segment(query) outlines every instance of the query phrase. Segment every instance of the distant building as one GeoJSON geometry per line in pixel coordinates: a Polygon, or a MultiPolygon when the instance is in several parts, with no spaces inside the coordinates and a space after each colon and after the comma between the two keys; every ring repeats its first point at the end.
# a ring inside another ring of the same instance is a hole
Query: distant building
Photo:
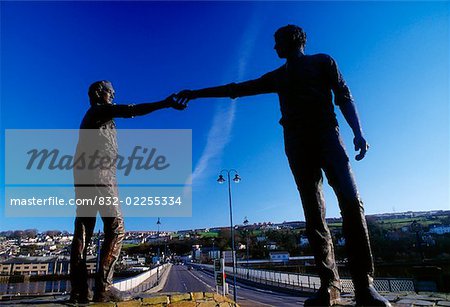
{"type": "Polygon", "coordinates": [[[193,246],[198,247],[193,255],[195,256],[195,260],[198,260],[202,262],[206,262],[212,259],[215,259],[220,258],[220,251],[221,250],[216,247],[202,247],[198,245],[193,246]]]}
{"type": "Polygon", "coordinates": [[[193,251],[193,259],[198,260],[202,259],[201,258],[201,256],[202,252],[201,249],[197,249],[193,251]]]}
{"type": "MultiPolygon", "coordinates": [[[[70,273],[69,258],[67,257],[16,257],[0,263],[0,275],[24,275],[28,276],[33,275],[65,275],[70,273]]],[[[87,265],[88,274],[94,274],[96,270],[96,259],[94,257],[88,258],[87,265]]]]}
{"type": "Polygon", "coordinates": [[[193,245],[192,247],[192,251],[191,256],[192,254],[192,259],[197,261],[201,260],[201,253],[202,255],[201,245],[193,245]]]}
{"type": "Polygon", "coordinates": [[[212,250],[208,252],[208,255],[209,259],[219,259],[220,257],[220,250],[214,249],[216,250],[212,250]]]}
{"type": "Polygon", "coordinates": [[[309,241],[307,237],[302,235],[301,237],[300,235],[299,244],[300,246],[305,247],[309,245],[309,241]]]}
{"type": "Polygon", "coordinates": [[[166,240],[166,238],[162,235],[153,235],[148,237],[144,240],[148,243],[158,243],[165,242],[166,240]]]}
{"type": "Polygon", "coordinates": [[[225,263],[233,263],[233,254],[231,250],[229,251],[222,251],[222,256],[224,259],[225,263]]]}
{"type": "Polygon", "coordinates": [[[430,227],[429,233],[440,234],[440,235],[448,233],[450,233],[450,225],[432,225],[434,226],[430,227]]]}
{"type": "Polygon", "coordinates": [[[275,252],[271,252],[269,253],[269,257],[271,262],[288,262],[289,260],[289,252],[285,251],[277,251],[275,252]]]}
{"type": "Polygon", "coordinates": [[[423,243],[427,246],[434,246],[436,245],[436,241],[434,240],[432,235],[428,234],[424,235],[423,234],[422,239],[423,243]]]}
{"type": "Polygon", "coordinates": [[[129,239],[123,240],[123,244],[139,244],[144,243],[145,239],[143,238],[132,238],[134,239],[129,239]]]}
{"type": "Polygon", "coordinates": [[[257,236],[256,238],[257,242],[265,242],[267,239],[267,237],[263,235],[261,236],[257,236]]]}
{"type": "Polygon", "coordinates": [[[337,243],[336,241],[337,246],[345,246],[346,241],[344,237],[339,237],[341,238],[337,239],[337,243]]]}
{"type": "Polygon", "coordinates": [[[155,264],[160,264],[161,262],[161,257],[159,256],[153,256],[152,259],[152,263],[155,264]]]}
{"type": "Polygon", "coordinates": [[[269,242],[266,246],[267,249],[272,250],[276,250],[278,247],[276,243],[277,242],[269,242]]]}
{"type": "Polygon", "coordinates": [[[298,263],[305,266],[312,266],[315,264],[315,260],[314,256],[292,256],[294,257],[289,257],[289,261],[293,263],[298,263]]]}
{"type": "Polygon", "coordinates": [[[145,257],[139,256],[133,257],[125,256],[124,258],[123,256],[121,263],[126,266],[140,265],[144,265],[146,260],[145,257]]]}
{"type": "Polygon", "coordinates": [[[179,263],[182,262],[187,263],[192,261],[192,255],[187,255],[189,256],[175,256],[173,257],[174,261],[179,263]]]}

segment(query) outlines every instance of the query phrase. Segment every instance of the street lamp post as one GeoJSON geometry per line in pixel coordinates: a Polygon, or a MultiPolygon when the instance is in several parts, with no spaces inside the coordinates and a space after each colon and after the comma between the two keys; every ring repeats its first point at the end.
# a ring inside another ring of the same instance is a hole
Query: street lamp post
{"type": "Polygon", "coordinates": [[[159,286],[159,274],[160,256],[160,248],[159,244],[160,228],[161,222],[159,216],[156,224],[157,224],[157,258],[157,283],[159,286]]]}
{"type": "Polygon", "coordinates": [[[422,240],[421,236],[423,229],[422,230],[422,225],[415,220],[411,223],[410,228],[410,230],[416,234],[416,247],[419,254],[423,263],[424,260],[424,254],[422,248],[422,240]]]}
{"type": "Polygon", "coordinates": [[[249,279],[249,231],[247,227],[247,226],[249,222],[247,218],[246,216],[243,222],[244,226],[246,227],[245,231],[246,237],[246,250],[247,274],[247,279],[249,279]]]}
{"type": "Polygon", "coordinates": [[[158,245],[157,251],[158,261],[160,261],[160,246],[159,242],[160,234],[160,226],[161,224],[159,216],[156,225],[157,223],[157,247],[158,245]]]}
{"type": "Polygon", "coordinates": [[[219,177],[216,181],[221,184],[228,180],[228,192],[229,200],[230,218],[231,238],[232,252],[233,274],[233,298],[235,302],[237,302],[236,283],[236,262],[235,251],[234,232],[234,228],[232,210],[232,205],[231,184],[230,173],[234,173],[236,177],[232,178],[235,183],[239,183],[241,179],[236,170],[233,169],[229,170],[224,169],[220,172],[219,177]],[[227,177],[227,180],[225,180],[223,177],[222,173],[226,173],[227,177]]]}
{"type": "Polygon", "coordinates": [[[100,256],[101,247],[100,230],[99,228],[97,236],[97,251],[96,268],[96,273],[100,272],[99,271],[100,266],[100,262],[101,254],[100,256]]]}

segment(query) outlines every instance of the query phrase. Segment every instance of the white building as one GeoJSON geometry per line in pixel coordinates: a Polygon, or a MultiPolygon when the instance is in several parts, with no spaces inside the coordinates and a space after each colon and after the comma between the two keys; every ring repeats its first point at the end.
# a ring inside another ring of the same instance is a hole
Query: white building
{"type": "Polygon", "coordinates": [[[231,250],[229,251],[222,251],[222,256],[224,259],[225,263],[232,263],[233,261],[233,254],[231,250]]]}
{"type": "Polygon", "coordinates": [[[435,225],[431,227],[430,228],[429,233],[439,234],[440,235],[448,233],[450,233],[450,226],[448,225],[438,225],[440,226],[435,225]]]}
{"type": "Polygon", "coordinates": [[[283,251],[277,251],[275,252],[271,252],[269,253],[270,261],[275,262],[285,262],[289,261],[289,252],[283,251]]]}
{"type": "Polygon", "coordinates": [[[299,241],[299,245],[303,247],[307,246],[309,245],[309,241],[307,237],[305,236],[301,236],[299,241]]]}

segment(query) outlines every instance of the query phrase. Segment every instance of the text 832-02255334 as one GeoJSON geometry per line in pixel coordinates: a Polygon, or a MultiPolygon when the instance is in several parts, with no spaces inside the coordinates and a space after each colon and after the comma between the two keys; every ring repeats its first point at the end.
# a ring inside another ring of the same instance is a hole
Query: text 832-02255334
{"type": "Polygon", "coordinates": [[[110,206],[108,205],[116,206],[122,204],[129,206],[174,206],[178,205],[178,206],[182,205],[182,196],[175,197],[177,196],[139,196],[131,197],[132,196],[121,199],[117,197],[98,197],[98,204],[101,206],[110,206]]]}

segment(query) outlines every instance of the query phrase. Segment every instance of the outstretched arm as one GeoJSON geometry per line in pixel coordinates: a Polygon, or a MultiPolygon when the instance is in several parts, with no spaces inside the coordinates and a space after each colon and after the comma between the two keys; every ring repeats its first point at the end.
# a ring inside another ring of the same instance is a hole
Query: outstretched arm
{"type": "Polygon", "coordinates": [[[173,108],[177,110],[183,110],[187,107],[186,103],[177,102],[175,99],[175,95],[171,95],[164,100],[158,102],[150,103],[143,103],[135,105],[134,104],[133,111],[134,115],[132,116],[138,116],[145,115],[157,110],[165,108],[173,108]]]}
{"type": "Polygon", "coordinates": [[[276,92],[276,83],[272,72],[264,75],[260,78],[239,83],[232,83],[225,85],[194,90],[183,90],[176,95],[180,103],[187,103],[190,99],[225,97],[233,98],[276,92]]]}
{"type": "Polygon", "coordinates": [[[229,85],[225,85],[214,87],[212,87],[195,90],[184,90],[177,94],[177,97],[188,96],[190,97],[185,97],[190,99],[205,98],[232,97],[233,93],[232,92],[232,84],[227,84],[229,85]]]}
{"type": "Polygon", "coordinates": [[[175,95],[172,95],[161,101],[150,103],[133,104],[127,105],[123,104],[115,105],[99,105],[94,107],[97,111],[102,117],[117,118],[128,118],[145,115],[157,110],[171,107],[177,110],[184,110],[188,104],[175,100],[175,95]]]}

